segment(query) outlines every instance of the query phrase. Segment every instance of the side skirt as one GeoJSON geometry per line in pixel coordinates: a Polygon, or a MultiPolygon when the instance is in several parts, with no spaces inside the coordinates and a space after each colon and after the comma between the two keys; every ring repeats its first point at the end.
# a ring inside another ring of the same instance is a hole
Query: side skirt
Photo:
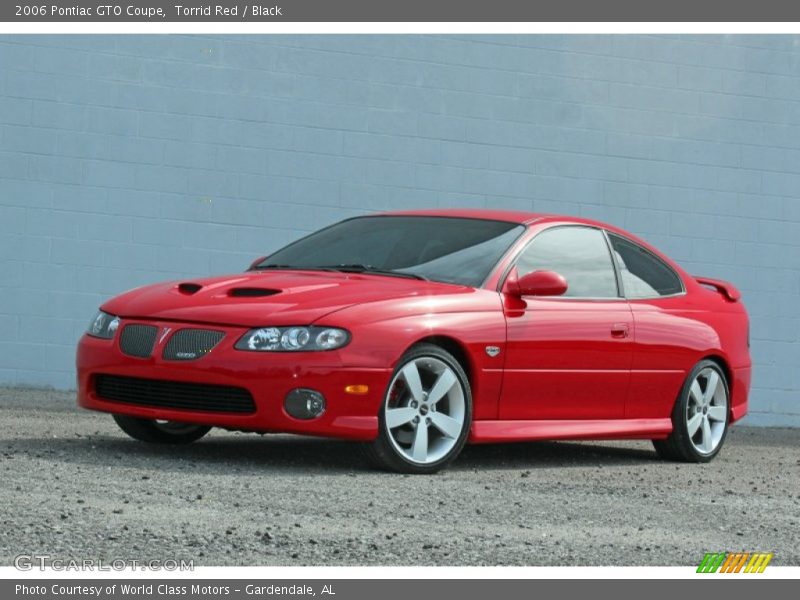
{"type": "Polygon", "coordinates": [[[672,424],[669,418],[661,419],[620,419],[598,420],[492,420],[474,421],[471,428],[469,440],[472,443],[496,443],[522,441],[568,439],[663,439],[672,432],[672,424]]]}

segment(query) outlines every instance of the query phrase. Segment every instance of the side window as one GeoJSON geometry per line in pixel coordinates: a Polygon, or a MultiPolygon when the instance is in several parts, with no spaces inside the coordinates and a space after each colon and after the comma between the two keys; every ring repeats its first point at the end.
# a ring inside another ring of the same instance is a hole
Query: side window
{"type": "Polygon", "coordinates": [[[605,237],[602,231],[593,228],[578,226],[565,226],[546,230],[537,235],[521,255],[517,263],[519,276],[538,270],[551,270],[559,273],[567,279],[568,287],[565,296],[572,297],[599,298],[615,298],[619,296],[613,263],[605,237]]]}
{"type": "Polygon", "coordinates": [[[628,240],[612,234],[608,234],[617,259],[624,291],[627,298],[650,298],[678,294],[683,291],[681,280],[674,270],[646,249],[628,240]]]}

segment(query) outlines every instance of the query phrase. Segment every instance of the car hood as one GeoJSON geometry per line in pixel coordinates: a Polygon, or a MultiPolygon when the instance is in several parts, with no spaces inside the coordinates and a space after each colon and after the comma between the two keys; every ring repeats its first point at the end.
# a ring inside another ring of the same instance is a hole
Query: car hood
{"type": "Polygon", "coordinates": [[[329,314],[353,305],[375,301],[452,293],[471,289],[445,284],[398,277],[328,272],[275,271],[261,271],[217,277],[168,282],[137,288],[110,300],[101,307],[104,311],[126,318],[185,321],[200,323],[252,327],[264,325],[308,325],[329,314]]]}

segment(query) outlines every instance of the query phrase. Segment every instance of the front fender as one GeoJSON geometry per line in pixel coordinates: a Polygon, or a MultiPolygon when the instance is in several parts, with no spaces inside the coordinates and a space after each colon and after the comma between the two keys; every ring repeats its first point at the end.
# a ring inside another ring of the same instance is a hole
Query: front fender
{"type": "Polygon", "coordinates": [[[494,297],[493,306],[483,307],[477,310],[446,312],[420,312],[375,319],[378,314],[378,310],[358,307],[346,309],[320,320],[318,324],[345,327],[351,331],[352,341],[342,352],[343,361],[349,366],[384,368],[388,366],[394,369],[406,351],[416,343],[431,337],[449,338],[460,346],[468,360],[473,398],[474,419],[492,419],[497,417],[498,402],[501,388],[506,341],[506,324],[498,294],[486,292],[494,297]],[[501,351],[493,357],[487,354],[486,346],[497,346],[501,351]]]}

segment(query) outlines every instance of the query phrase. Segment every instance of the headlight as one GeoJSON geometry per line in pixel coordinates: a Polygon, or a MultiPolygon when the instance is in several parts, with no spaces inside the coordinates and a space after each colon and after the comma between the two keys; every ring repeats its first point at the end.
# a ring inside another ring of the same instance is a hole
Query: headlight
{"type": "Polygon", "coordinates": [[[333,350],[342,347],[350,341],[350,334],[345,330],[337,328],[309,326],[310,327],[294,326],[292,327],[267,327],[250,330],[236,343],[235,348],[239,350],[268,352],[315,351],[333,350]]]}
{"type": "Polygon", "coordinates": [[[106,339],[112,339],[119,327],[120,323],[120,318],[99,310],[90,323],[86,333],[95,337],[106,339]]]}

